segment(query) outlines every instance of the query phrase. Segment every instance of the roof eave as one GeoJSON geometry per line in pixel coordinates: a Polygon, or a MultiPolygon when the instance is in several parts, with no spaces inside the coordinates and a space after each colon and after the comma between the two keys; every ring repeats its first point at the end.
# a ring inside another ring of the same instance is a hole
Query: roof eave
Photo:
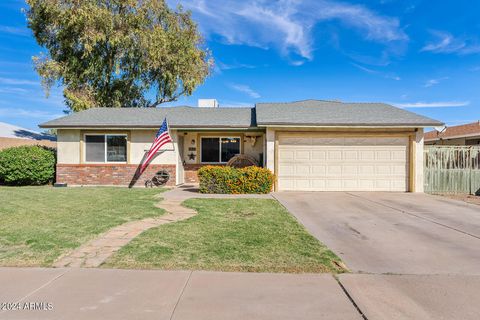
{"type": "MultiPolygon", "coordinates": [[[[81,125],[77,124],[73,125],[66,125],[44,124],[40,124],[38,127],[48,129],[158,129],[161,125],[81,125]]],[[[206,129],[241,129],[243,130],[254,129],[258,127],[246,126],[242,126],[236,125],[232,126],[226,125],[202,126],[187,126],[183,125],[179,126],[175,125],[170,125],[169,127],[176,130],[187,129],[199,129],[197,130],[206,129]]]]}
{"type": "Polygon", "coordinates": [[[442,126],[442,123],[419,123],[413,124],[409,123],[399,124],[395,123],[375,124],[334,124],[336,123],[328,124],[303,124],[281,123],[259,123],[258,126],[261,127],[288,127],[317,128],[370,128],[389,128],[393,127],[400,128],[427,128],[431,127],[442,126]]]}

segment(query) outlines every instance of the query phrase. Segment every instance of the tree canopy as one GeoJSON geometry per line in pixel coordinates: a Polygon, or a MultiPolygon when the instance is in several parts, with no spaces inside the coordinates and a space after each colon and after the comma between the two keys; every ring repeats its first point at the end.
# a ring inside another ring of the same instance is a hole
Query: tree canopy
{"type": "Polygon", "coordinates": [[[94,107],[154,107],[166,102],[174,101],[183,95],[191,95],[197,86],[201,84],[210,73],[213,62],[209,51],[205,49],[203,39],[189,12],[185,12],[181,7],[170,9],[164,0],[26,0],[29,7],[26,11],[28,23],[38,43],[49,52],[33,57],[36,70],[42,79],[42,84],[47,94],[53,85],[58,84],[63,86],[63,92],[67,106],[74,112],[94,107]]]}

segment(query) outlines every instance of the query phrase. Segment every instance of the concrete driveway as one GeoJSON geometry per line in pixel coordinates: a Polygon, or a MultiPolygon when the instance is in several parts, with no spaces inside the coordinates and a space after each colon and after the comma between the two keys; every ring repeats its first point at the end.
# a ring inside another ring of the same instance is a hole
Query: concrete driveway
{"type": "Polygon", "coordinates": [[[286,193],[273,194],[311,233],[341,257],[352,272],[408,274],[457,274],[480,275],[480,207],[475,205],[424,194],[392,193],[286,193]]]}

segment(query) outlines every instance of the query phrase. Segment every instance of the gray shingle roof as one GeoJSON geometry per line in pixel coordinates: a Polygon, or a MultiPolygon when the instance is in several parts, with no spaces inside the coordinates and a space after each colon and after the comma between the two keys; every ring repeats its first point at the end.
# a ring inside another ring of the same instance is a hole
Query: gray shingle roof
{"type": "Polygon", "coordinates": [[[94,108],[40,124],[41,128],[158,128],[166,117],[171,128],[249,128],[258,126],[281,125],[306,126],[392,126],[431,127],[443,125],[441,122],[401,109],[383,103],[344,103],[332,101],[307,100],[289,103],[258,103],[255,108],[206,108],[190,107],[134,108],[94,108]]]}
{"type": "Polygon", "coordinates": [[[187,107],[184,106],[180,107],[144,108],[95,108],[76,113],[40,124],[41,128],[109,128],[158,128],[166,117],[171,128],[248,128],[256,125],[252,119],[253,108],[209,108],[187,107]]]}
{"type": "Polygon", "coordinates": [[[427,127],[444,125],[442,122],[382,103],[345,103],[333,101],[309,100],[287,103],[258,103],[256,106],[256,121],[259,126],[277,125],[320,126],[412,126],[427,127]]]}

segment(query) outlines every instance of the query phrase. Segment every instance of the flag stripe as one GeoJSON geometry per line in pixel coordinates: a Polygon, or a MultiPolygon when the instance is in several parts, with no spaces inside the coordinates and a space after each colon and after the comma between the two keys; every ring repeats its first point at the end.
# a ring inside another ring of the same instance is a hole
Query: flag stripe
{"type": "Polygon", "coordinates": [[[170,142],[172,142],[172,138],[169,134],[168,126],[167,122],[165,118],[160,128],[157,133],[153,142],[146,156],[144,161],[141,166],[140,170],[140,174],[143,173],[143,172],[155,155],[161,147],[170,142]]]}

